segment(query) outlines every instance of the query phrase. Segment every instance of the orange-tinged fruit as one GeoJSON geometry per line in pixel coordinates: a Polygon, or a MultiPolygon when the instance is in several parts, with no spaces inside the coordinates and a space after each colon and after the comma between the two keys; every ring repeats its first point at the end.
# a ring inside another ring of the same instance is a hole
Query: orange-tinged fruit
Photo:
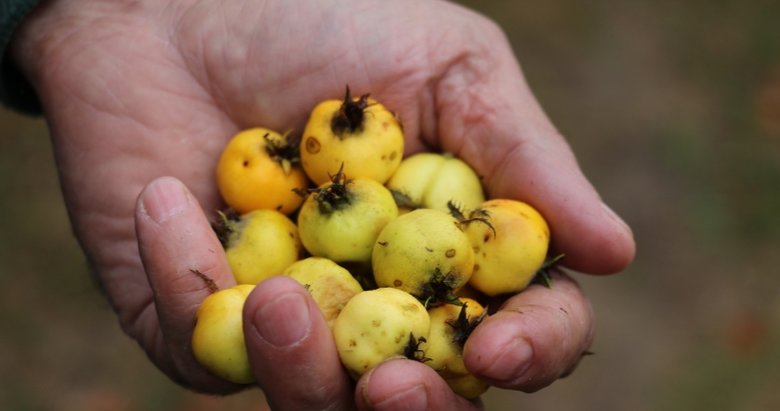
{"type": "Polygon", "coordinates": [[[218,163],[216,172],[217,184],[221,195],[227,205],[242,214],[258,209],[272,209],[287,215],[298,209],[303,200],[294,190],[305,189],[308,183],[305,174],[300,166],[296,146],[289,143],[286,136],[265,128],[259,127],[241,131],[230,140],[223,151],[218,163]]]}
{"type": "Polygon", "coordinates": [[[477,219],[468,223],[465,230],[471,241],[475,257],[474,269],[469,284],[479,291],[490,296],[507,293],[519,292],[529,284],[545,262],[550,240],[550,230],[543,216],[530,205],[519,201],[507,199],[493,199],[484,202],[480,209],[485,215],[483,219],[477,219]]]}

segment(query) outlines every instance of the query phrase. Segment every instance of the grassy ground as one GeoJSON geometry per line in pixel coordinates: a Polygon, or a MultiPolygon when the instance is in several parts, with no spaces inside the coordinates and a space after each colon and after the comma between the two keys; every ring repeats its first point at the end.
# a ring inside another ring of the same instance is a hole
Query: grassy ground
{"type": "MultiPolygon", "coordinates": [[[[780,308],[780,140],[780,33],[776,24],[780,3],[767,1],[611,2],[570,2],[559,0],[540,2],[490,0],[464,2],[495,19],[506,30],[532,87],[552,119],[569,139],[585,171],[609,203],[633,226],[638,244],[637,262],[622,275],[603,278],[577,276],[591,297],[599,324],[593,352],[573,375],[534,395],[493,390],[484,398],[489,410],[759,410],[780,409],[780,308]]],[[[119,330],[112,312],[93,286],[63,208],[44,122],[0,111],[0,330],[0,410],[194,410],[259,408],[262,397],[254,391],[219,400],[189,393],[169,382],[145,358],[140,349],[119,330]]]]}

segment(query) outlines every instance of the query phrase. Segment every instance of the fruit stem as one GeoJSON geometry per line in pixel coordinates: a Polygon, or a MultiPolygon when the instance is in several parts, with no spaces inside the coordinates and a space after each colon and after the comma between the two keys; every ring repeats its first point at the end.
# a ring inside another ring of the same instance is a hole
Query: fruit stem
{"type": "Polygon", "coordinates": [[[331,129],[336,136],[343,139],[346,135],[358,132],[363,128],[365,115],[364,111],[368,106],[368,100],[369,94],[365,94],[356,99],[351,96],[349,86],[346,86],[346,93],[342,104],[339,109],[334,115],[331,121],[331,129]]]}
{"type": "Polygon", "coordinates": [[[210,277],[204,273],[198,270],[194,269],[190,269],[191,272],[201,278],[204,282],[209,290],[212,294],[220,290],[219,288],[214,280],[210,277]]]}

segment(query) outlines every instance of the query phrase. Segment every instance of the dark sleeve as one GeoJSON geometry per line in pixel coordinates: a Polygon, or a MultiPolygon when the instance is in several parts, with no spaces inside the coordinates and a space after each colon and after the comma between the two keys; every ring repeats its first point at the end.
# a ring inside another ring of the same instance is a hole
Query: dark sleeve
{"type": "Polygon", "coordinates": [[[14,31],[28,13],[38,4],[40,0],[0,0],[0,101],[4,106],[26,114],[41,114],[41,109],[37,97],[30,85],[18,70],[11,62],[7,52],[7,48],[14,31]]]}

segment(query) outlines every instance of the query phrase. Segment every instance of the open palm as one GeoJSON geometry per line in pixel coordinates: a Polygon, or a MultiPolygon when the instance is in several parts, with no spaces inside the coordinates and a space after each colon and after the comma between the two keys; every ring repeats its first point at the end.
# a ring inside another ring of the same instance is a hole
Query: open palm
{"type": "MultiPolygon", "coordinates": [[[[199,390],[223,392],[237,388],[211,376],[193,361],[189,348],[194,312],[209,290],[191,270],[206,273],[224,287],[232,282],[220,245],[211,232],[206,218],[221,206],[214,180],[215,163],[228,138],[240,129],[260,125],[282,131],[300,132],[310,109],[321,99],[339,97],[347,83],[356,94],[367,92],[398,113],[405,126],[408,153],[428,149],[450,151],[465,159],[480,173],[491,196],[523,199],[537,207],[550,220],[555,251],[567,253],[566,264],[573,269],[594,273],[618,272],[632,260],[634,247],[629,229],[605,207],[579,170],[573,155],[535,102],[501,31],[488,20],[450,3],[435,1],[138,1],[116,8],[116,2],[74,1],[48,3],[29,18],[13,43],[13,55],[39,94],[51,131],[64,194],[75,232],[119,316],[123,329],[140,343],[153,361],[174,379],[199,390]]],[[[498,386],[530,391],[545,386],[570,370],[591,342],[592,318],[588,304],[573,281],[561,274],[552,289],[533,288],[508,300],[502,310],[481,324],[466,346],[465,361],[474,373],[498,386]]],[[[338,363],[327,327],[315,316],[302,339],[285,348],[269,344],[253,331],[259,320],[253,314],[262,304],[298,292],[309,307],[311,302],[304,290],[280,278],[257,287],[245,308],[247,340],[255,372],[271,403],[281,409],[344,408],[353,401],[353,388],[338,363]]],[[[424,386],[428,405],[470,406],[445,390],[446,386],[420,365],[402,361],[383,365],[360,382],[355,399],[358,405],[373,404],[409,387],[424,386]],[[393,378],[371,378],[378,373],[406,373],[403,382],[385,383],[393,378]]]]}

